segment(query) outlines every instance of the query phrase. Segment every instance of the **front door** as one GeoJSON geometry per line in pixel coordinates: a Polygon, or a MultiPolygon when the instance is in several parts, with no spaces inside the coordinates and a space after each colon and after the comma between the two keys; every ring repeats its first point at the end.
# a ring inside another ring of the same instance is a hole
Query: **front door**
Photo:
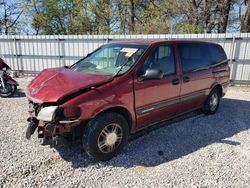
{"type": "Polygon", "coordinates": [[[148,57],[143,66],[141,71],[141,75],[149,69],[156,69],[161,70],[164,74],[164,78],[157,80],[144,80],[140,81],[139,76],[135,80],[134,86],[135,94],[135,108],[136,112],[138,129],[143,127],[149,125],[165,120],[175,115],[177,111],[176,105],[179,101],[180,89],[180,78],[177,74],[176,68],[174,47],[171,45],[159,45],[153,50],[152,54],[148,57]]]}

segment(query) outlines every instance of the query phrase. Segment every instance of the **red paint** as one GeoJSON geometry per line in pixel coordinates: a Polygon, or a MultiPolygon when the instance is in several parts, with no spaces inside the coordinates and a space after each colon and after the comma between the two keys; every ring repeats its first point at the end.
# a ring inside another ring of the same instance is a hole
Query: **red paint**
{"type": "MultiPolygon", "coordinates": [[[[178,49],[176,45],[183,41],[139,41],[122,42],[129,44],[146,44],[150,46],[133,69],[123,75],[113,79],[111,76],[100,76],[75,72],[64,68],[45,70],[40,73],[29,85],[27,91],[27,97],[31,100],[40,101],[40,103],[52,102],[56,102],[64,96],[82,89],[96,85],[100,86],[91,89],[59,105],[65,109],[66,118],[75,117],[80,108],[80,120],[88,120],[93,118],[103,111],[117,108],[114,110],[122,109],[130,115],[131,119],[131,133],[161,121],[166,120],[194,109],[200,108],[206,99],[207,96],[214,86],[218,85],[222,86],[222,93],[226,92],[229,81],[230,70],[228,66],[215,68],[189,73],[183,73],[182,71],[178,49]],[[167,76],[160,80],[153,80],[139,81],[137,76],[142,66],[155,47],[161,44],[170,44],[174,45],[175,53],[174,53],[176,64],[176,75],[167,76]],[[182,97],[187,97],[192,95],[198,91],[204,91],[204,95],[169,106],[152,112],[139,115],[135,112],[148,106],[179,99],[182,97]],[[176,85],[172,85],[172,80],[176,78],[180,80],[180,84],[176,85]],[[186,83],[182,81],[185,76],[190,77],[190,82],[186,83]],[[104,81],[106,83],[101,85],[104,81]]],[[[199,42],[191,42],[194,43],[201,43],[199,42]]]]}
{"type": "Polygon", "coordinates": [[[47,69],[43,71],[29,84],[26,93],[27,98],[32,98],[42,102],[42,103],[47,102],[55,102],[62,98],[62,97],[71,93],[73,93],[81,89],[84,89],[95,85],[100,84],[113,78],[110,76],[100,76],[89,74],[84,74],[70,70],[70,69],[63,68],[60,68],[56,69],[47,69]]]}

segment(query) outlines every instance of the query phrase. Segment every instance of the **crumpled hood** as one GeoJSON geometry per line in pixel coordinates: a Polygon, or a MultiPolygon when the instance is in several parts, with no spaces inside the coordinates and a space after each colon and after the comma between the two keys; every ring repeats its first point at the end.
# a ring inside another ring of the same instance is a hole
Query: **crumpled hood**
{"type": "Polygon", "coordinates": [[[112,79],[112,76],[104,76],[89,74],[82,73],[78,72],[65,68],[58,68],[56,69],[46,69],[41,72],[38,76],[34,78],[28,86],[26,92],[26,96],[34,102],[42,103],[47,102],[55,102],[65,96],[83,89],[98,85],[108,81],[112,79]]]}

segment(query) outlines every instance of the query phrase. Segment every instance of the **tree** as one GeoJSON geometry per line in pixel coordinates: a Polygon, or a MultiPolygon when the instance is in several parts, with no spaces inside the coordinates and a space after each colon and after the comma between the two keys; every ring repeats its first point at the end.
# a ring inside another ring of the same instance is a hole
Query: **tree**
{"type": "Polygon", "coordinates": [[[185,34],[189,33],[192,34],[196,34],[203,33],[204,31],[204,30],[203,26],[199,25],[196,25],[188,23],[184,23],[182,24],[178,24],[176,27],[176,31],[177,29],[178,33],[185,34]]]}
{"type": "Polygon", "coordinates": [[[24,13],[25,9],[25,8],[22,3],[19,2],[19,3],[13,1],[5,0],[1,0],[0,2],[0,6],[2,11],[0,11],[0,33],[3,34],[7,35],[10,34],[16,34],[17,32],[17,27],[18,27],[21,15],[24,13]]]}
{"type": "Polygon", "coordinates": [[[171,17],[173,16],[170,10],[171,9],[171,5],[170,1],[166,1],[158,2],[150,1],[145,4],[144,8],[141,12],[140,20],[139,18],[136,24],[135,22],[135,27],[134,32],[144,34],[160,34],[169,33],[171,25],[170,20],[171,22],[171,17]]]}
{"type": "MultiPolygon", "coordinates": [[[[224,33],[231,30],[234,26],[238,32],[241,24],[241,32],[250,32],[250,4],[248,0],[178,0],[174,1],[170,0],[7,0],[0,0],[0,5],[6,11],[0,11],[0,33],[15,34],[17,30],[26,20],[23,16],[24,13],[32,19],[31,23],[34,34],[133,34],[188,33],[210,33],[214,32],[219,33],[224,33]],[[246,2],[242,10],[246,10],[244,14],[235,15],[235,8],[243,6],[243,1],[246,2]],[[22,1],[26,2],[25,6],[15,1],[22,1]],[[22,7],[27,7],[29,11],[25,11],[22,7]]],[[[24,31],[23,27],[20,31],[24,31]]]]}
{"type": "Polygon", "coordinates": [[[113,5],[111,0],[98,0],[94,1],[90,0],[88,1],[86,1],[87,9],[89,11],[93,18],[93,25],[94,33],[97,34],[110,34],[111,30],[112,29],[110,29],[113,16],[111,14],[112,9],[113,5]]]}
{"type": "Polygon", "coordinates": [[[188,8],[182,11],[186,14],[187,20],[190,24],[202,26],[204,28],[205,32],[209,33],[213,32],[224,33],[227,31],[227,27],[228,25],[230,12],[232,8],[234,1],[232,0],[194,0],[190,1],[185,1],[185,6],[183,6],[188,8]]]}
{"type": "Polygon", "coordinates": [[[223,0],[223,2],[219,4],[219,12],[220,10],[219,14],[218,29],[218,33],[225,33],[227,30],[228,23],[230,11],[232,6],[232,0],[223,0]]]}
{"type": "Polygon", "coordinates": [[[244,0],[244,2],[246,6],[246,10],[244,15],[242,16],[241,21],[241,32],[248,33],[246,32],[250,32],[250,1],[248,0],[244,0]]]}
{"type": "Polygon", "coordinates": [[[90,17],[86,13],[87,11],[83,0],[50,0],[44,1],[46,0],[32,0],[33,14],[33,20],[32,25],[35,30],[37,34],[83,34],[92,33],[92,21],[90,17]]]}
{"type": "MultiPolygon", "coordinates": [[[[119,29],[120,33],[127,34],[134,34],[139,31],[138,30],[137,27],[140,26],[141,26],[142,22],[143,15],[149,2],[151,2],[148,0],[114,0],[113,3],[114,7],[113,8],[116,15],[114,18],[115,23],[113,23],[117,26],[119,26],[118,31],[119,29]]],[[[112,31],[115,33],[117,33],[117,31],[112,31]]]]}
{"type": "Polygon", "coordinates": [[[127,20],[128,14],[127,9],[126,9],[124,4],[124,0],[115,0],[114,2],[115,8],[114,15],[116,15],[114,19],[116,22],[117,23],[113,25],[115,26],[114,28],[115,32],[113,33],[126,34],[127,30],[127,20]]]}

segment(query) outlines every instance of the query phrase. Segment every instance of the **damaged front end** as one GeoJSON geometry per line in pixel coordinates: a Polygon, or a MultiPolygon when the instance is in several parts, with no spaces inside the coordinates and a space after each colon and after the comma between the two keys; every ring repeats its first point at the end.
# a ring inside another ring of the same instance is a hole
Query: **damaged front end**
{"type": "Polygon", "coordinates": [[[78,106],[78,102],[82,104],[82,101],[74,102],[66,107],[65,104],[71,100],[92,90],[99,86],[103,85],[114,80],[113,76],[89,74],[75,71],[68,68],[54,68],[52,69],[46,69],[39,73],[29,84],[26,91],[26,96],[29,102],[29,113],[30,115],[28,119],[29,123],[26,134],[28,140],[37,129],[39,138],[54,139],[60,135],[64,136],[68,135],[72,135],[73,139],[79,136],[85,130],[81,128],[86,122],[88,118],[80,119],[81,110],[78,106]]]}
{"type": "Polygon", "coordinates": [[[61,135],[72,132],[72,131],[76,126],[80,124],[80,120],[76,117],[72,118],[66,118],[64,115],[64,109],[60,107],[55,103],[40,104],[29,101],[29,112],[30,116],[28,119],[29,124],[28,125],[26,132],[26,139],[30,139],[31,135],[37,130],[38,134],[38,138],[51,139],[54,141],[57,141],[57,138],[61,135]]]}

